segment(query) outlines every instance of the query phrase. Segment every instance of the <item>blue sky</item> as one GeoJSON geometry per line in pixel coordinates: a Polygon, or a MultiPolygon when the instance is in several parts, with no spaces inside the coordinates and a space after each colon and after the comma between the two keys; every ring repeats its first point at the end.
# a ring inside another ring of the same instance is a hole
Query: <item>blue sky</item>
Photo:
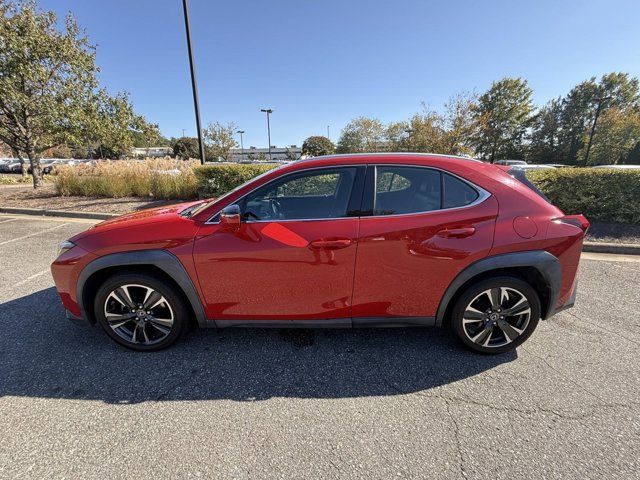
{"type": "MultiPolygon", "coordinates": [[[[385,122],[405,119],[421,109],[421,101],[438,110],[453,93],[463,90],[485,91],[492,81],[506,76],[522,76],[529,81],[538,105],[565,93],[579,81],[611,71],[625,71],[640,77],[640,3],[636,0],[525,1],[329,0],[240,0],[234,1],[190,0],[193,36],[203,121],[233,121],[245,132],[245,146],[266,146],[266,124],[260,108],[272,107],[272,143],[276,145],[300,144],[308,135],[325,134],[327,124],[335,142],[343,125],[359,115],[374,116],[385,122]]],[[[41,7],[63,14],[71,10],[97,47],[102,83],[112,92],[124,90],[130,93],[136,110],[158,125],[166,136],[195,135],[181,0],[38,0],[41,7]]]]}

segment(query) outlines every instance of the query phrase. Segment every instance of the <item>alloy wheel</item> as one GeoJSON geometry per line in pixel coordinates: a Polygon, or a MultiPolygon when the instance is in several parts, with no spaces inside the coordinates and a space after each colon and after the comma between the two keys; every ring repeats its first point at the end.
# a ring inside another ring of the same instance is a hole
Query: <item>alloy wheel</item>
{"type": "Polygon", "coordinates": [[[140,345],[151,345],[159,343],[171,333],[175,321],[174,311],[169,302],[160,292],[148,286],[136,284],[125,284],[114,289],[107,295],[104,305],[104,314],[108,325],[119,337],[130,343],[140,345]]]}
{"type": "Polygon", "coordinates": [[[516,289],[508,287],[495,287],[486,290],[477,295],[466,307],[463,316],[462,325],[464,333],[473,343],[483,347],[495,348],[504,346],[514,341],[526,330],[531,318],[531,307],[525,295],[516,289]]]}

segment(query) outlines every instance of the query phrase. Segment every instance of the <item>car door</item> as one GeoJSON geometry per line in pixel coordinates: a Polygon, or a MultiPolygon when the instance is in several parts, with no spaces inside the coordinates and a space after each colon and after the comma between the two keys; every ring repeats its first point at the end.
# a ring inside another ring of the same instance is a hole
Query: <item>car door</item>
{"type": "Polygon", "coordinates": [[[351,308],[360,205],[364,180],[364,165],[333,168],[317,168],[286,174],[251,192],[235,203],[240,207],[242,221],[234,231],[224,230],[219,223],[206,224],[198,233],[193,252],[198,277],[205,301],[207,316],[222,325],[239,324],[255,321],[287,322],[295,320],[330,322],[340,325],[350,325],[351,308]]]}
{"type": "Polygon", "coordinates": [[[379,322],[381,318],[394,318],[399,322],[422,324],[432,323],[442,295],[457,273],[474,261],[487,255],[492,245],[495,221],[498,212],[497,201],[485,191],[456,176],[436,169],[413,166],[380,165],[368,169],[363,210],[369,210],[369,216],[361,217],[353,296],[353,324],[379,322]]]}

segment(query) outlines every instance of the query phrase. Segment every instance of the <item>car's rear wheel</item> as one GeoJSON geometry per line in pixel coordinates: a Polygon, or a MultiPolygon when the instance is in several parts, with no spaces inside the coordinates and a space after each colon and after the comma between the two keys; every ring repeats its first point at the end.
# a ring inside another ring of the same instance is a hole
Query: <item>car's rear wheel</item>
{"type": "Polygon", "coordinates": [[[94,311],[98,322],[108,335],[119,344],[131,349],[141,351],[156,351],[167,347],[176,341],[180,336],[188,322],[188,310],[182,297],[174,291],[174,287],[164,280],[148,274],[129,274],[114,275],[104,282],[98,290],[94,302],[94,311]]]}
{"type": "Polygon", "coordinates": [[[492,354],[504,353],[513,349],[524,342],[534,331],[539,321],[541,309],[538,294],[528,283],[516,277],[501,276],[484,280],[468,288],[458,299],[452,311],[451,326],[455,334],[464,345],[473,350],[481,353],[492,354]]]}

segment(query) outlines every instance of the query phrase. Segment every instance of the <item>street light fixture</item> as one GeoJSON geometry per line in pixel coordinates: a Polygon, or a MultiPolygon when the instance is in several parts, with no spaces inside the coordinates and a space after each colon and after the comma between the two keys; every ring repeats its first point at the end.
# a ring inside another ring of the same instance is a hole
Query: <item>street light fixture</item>
{"type": "Polygon", "coordinates": [[[243,143],[243,134],[246,132],[243,130],[239,130],[235,133],[237,133],[240,135],[241,151],[241,156],[243,159],[244,154],[243,143]]]}
{"type": "Polygon", "coordinates": [[[270,130],[270,114],[274,111],[270,108],[266,109],[261,109],[261,113],[262,112],[266,113],[267,122],[268,134],[268,146],[269,160],[272,161],[271,147],[270,130]]]}
{"type": "Polygon", "coordinates": [[[202,134],[198,96],[197,89],[194,61],[191,38],[189,15],[189,9],[187,0],[183,0],[183,8],[188,51],[192,86],[197,129],[198,135],[201,164],[205,164],[205,152],[202,134]]]}
{"type": "Polygon", "coordinates": [[[591,130],[587,147],[585,154],[585,158],[584,162],[585,166],[588,165],[588,160],[594,134],[598,118],[601,112],[602,108],[604,102],[612,98],[611,96],[605,96],[594,99],[598,102],[591,130]]]}

